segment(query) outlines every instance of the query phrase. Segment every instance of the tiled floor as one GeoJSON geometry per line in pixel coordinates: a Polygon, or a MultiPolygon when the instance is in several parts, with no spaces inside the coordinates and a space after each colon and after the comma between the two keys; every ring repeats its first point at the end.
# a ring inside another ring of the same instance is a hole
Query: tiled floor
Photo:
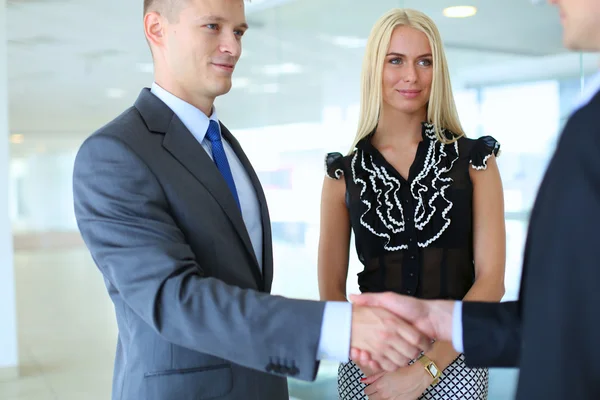
{"type": "MultiPolygon", "coordinates": [[[[112,306],[106,293],[102,278],[85,249],[56,252],[35,252],[19,253],[15,254],[21,369],[21,376],[18,380],[0,382],[0,400],[110,400],[112,367],[117,330],[112,306]]],[[[326,363],[322,366],[317,382],[311,384],[290,380],[291,395],[297,400],[336,400],[335,381],[336,365],[326,363]]],[[[514,384],[514,371],[494,372],[490,400],[510,399],[514,384]]]]}

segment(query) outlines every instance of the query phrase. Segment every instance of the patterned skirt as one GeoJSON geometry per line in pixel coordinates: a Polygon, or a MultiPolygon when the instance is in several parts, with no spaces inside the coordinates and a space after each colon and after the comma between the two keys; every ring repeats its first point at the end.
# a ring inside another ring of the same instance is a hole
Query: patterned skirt
{"type": "MultiPolygon", "coordinates": [[[[418,400],[487,400],[488,395],[489,373],[488,369],[476,369],[468,368],[464,362],[464,355],[462,354],[443,371],[440,379],[437,385],[428,388],[418,400]]],[[[366,386],[360,382],[360,378],[365,377],[358,366],[351,361],[341,364],[338,370],[338,391],[340,400],[366,400],[369,398],[363,393],[366,386]]]]}

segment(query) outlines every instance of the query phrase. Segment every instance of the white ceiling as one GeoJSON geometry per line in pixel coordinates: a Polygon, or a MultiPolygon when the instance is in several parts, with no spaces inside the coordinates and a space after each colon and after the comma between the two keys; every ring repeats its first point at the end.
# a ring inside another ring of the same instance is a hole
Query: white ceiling
{"type": "MultiPolygon", "coordinates": [[[[235,89],[218,101],[220,117],[234,129],[283,123],[319,121],[325,105],[356,101],[364,42],[374,21],[390,7],[405,6],[422,10],[437,22],[445,42],[452,72],[457,86],[558,75],[577,75],[579,63],[575,55],[564,54],[556,10],[544,4],[535,6],[528,0],[461,0],[460,4],[475,4],[480,10],[474,18],[455,20],[442,17],[443,7],[456,4],[455,0],[383,0],[371,1],[349,0],[254,0],[247,7],[250,29],[244,40],[244,55],[236,70],[235,89]],[[299,72],[278,75],[264,66],[282,67],[292,72],[299,67],[299,72]],[[568,66],[557,72],[557,66],[544,63],[547,58],[568,66]],[[354,44],[351,48],[340,46],[339,42],[354,44]]],[[[24,134],[25,142],[10,149],[15,154],[40,146],[76,146],[84,137],[132,104],[141,88],[151,84],[150,58],[141,27],[142,0],[8,0],[8,64],[10,119],[11,132],[24,134]],[[109,98],[106,93],[111,88],[113,93],[120,98],[109,98]]]]}

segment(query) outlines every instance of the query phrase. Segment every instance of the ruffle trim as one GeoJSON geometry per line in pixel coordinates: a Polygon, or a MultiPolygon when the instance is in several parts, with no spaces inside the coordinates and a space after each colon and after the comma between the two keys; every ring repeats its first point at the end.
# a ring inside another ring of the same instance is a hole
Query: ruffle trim
{"type": "Polygon", "coordinates": [[[498,157],[500,153],[500,143],[495,139],[491,136],[484,136],[477,139],[470,153],[470,158],[469,162],[472,168],[479,170],[483,170],[487,169],[487,163],[488,159],[492,156],[498,157]]]}

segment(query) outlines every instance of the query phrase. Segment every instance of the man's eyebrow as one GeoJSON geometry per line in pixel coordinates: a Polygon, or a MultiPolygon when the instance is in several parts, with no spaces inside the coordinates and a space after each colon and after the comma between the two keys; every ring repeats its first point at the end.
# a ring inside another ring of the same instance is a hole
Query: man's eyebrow
{"type": "MultiPolygon", "coordinates": [[[[208,16],[203,16],[196,19],[200,22],[211,23],[217,22],[215,23],[218,23],[227,22],[225,18],[215,15],[206,15],[208,16]]],[[[249,28],[248,24],[245,22],[238,24],[238,27],[242,28],[247,29],[249,28]]]]}

